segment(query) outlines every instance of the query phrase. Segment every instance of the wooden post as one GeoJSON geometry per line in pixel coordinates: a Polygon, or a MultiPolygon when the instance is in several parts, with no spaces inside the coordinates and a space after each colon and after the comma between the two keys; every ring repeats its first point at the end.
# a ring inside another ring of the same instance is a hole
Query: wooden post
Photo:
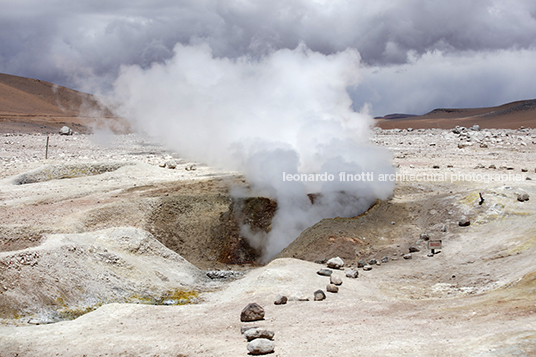
{"type": "Polygon", "coordinates": [[[48,155],[49,141],[49,136],[47,136],[46,144],[46,148],[45,159],[48,159],[48,155]]]}

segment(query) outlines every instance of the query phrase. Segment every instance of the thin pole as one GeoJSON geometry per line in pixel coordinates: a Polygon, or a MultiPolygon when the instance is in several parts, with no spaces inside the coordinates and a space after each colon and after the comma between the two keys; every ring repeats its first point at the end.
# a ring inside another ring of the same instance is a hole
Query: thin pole
{"type": "Polygon", "coordinates": [[[49,136],[47,136],[46,144],[46,148],[45,159],[48,159],[48,155],[49,141],[49,136]]]}

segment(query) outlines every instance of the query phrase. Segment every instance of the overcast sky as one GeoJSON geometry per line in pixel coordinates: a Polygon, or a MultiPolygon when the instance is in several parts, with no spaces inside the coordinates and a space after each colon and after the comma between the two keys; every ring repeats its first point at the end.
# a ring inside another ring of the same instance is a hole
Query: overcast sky
{"type": "Polygon", "coordinates": [[[89,92],[108,87],[118,77],[120,65],[137,65],[148,69],[154,61],[161,63],[175,56],[174,48],[177,43],[187,45],[208,44],[214,56],[233,59],[246,56],[260,58],[283,48],[294,49],[301,43],[311,50],[326,54],[336,53],[349,48],[357,50],[360,56],[360,78],[358,86],[350,90],[355,108],[361,109],[366,103],[374,116],[397,112],[422,114],[437,107],[472,107],[496,105],[515,100],[536,98],[536,0],[256,0],[22,0],[14,1],[0,0],[0,72],[40,79],[89,92]]]}

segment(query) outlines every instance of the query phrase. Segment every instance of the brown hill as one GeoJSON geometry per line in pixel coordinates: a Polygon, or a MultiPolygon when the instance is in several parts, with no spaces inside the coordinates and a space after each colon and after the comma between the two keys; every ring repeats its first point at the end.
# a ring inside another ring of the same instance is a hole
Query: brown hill
{"type": "Polygon", "coordinates": [[[43,81],[0,73],[0,132],[56,132],[64,125],[70,126],[73,130],[81,132],[90,132],[91,128],[105,125],[110,126],[115,130],[121,130],[125,124],[113,117],[110,112],[102,108],[92,95],[84,93],[43,81]]]}
{"type": "Polygon", "coordinates": [[[478,124],[482,128],[495,128],[516,129],[522,126],[527,127],[536,127],[536,99],[508,103],[500,106],[481,108],[467,108],[463,109],[449,108],[442,108],[436,109],[424,115],[397,119],[392,119],[388,116],[376,119],[377,125],[384,129],[401,128],[441,128],[446,129],[455,127],[456,125],[468,127],[478,124]]]}

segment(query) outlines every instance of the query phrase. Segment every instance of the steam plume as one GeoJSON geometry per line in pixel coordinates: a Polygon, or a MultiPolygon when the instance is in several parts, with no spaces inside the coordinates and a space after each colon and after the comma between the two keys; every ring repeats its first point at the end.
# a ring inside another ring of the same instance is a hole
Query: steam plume
{"type": "Polygon", "coordinates": [[[265,258],[269,259],[295,239],[301,231],[323,218],[339,216],[354,216],[363,212],[378,198],[386,198],[392,192],[393,182],[368,181],[350,182],[339,181],[340,172],[359,174],[363,172],[392,173],[389,155],[384,151],[369,144],[368,137],[372,119],[368,114],[354,112],[347,89],[358,84],[360,56],[357,51],[350,49],[329,55],[311,51],[303,44],[294,49],[281,49],[259,58],[244,56],[236,58],[215,57],[207,44],[188,45],[176,44],[172,58],[162,64],[154,64],[146,69],[136,66],[123,67],[111,93],[107,100],[115,106],[116,113],[133,121],[138,129],[157,137],[184,157],[243,172],[255,193],[277,199],[278,209],[272,223],[272,230],[267,234],[252,234],[248,227],[241,229],[252,245],[263,249],[265,258]],[[284,174],[301,174],[331,174],[334,180],[290,181],[284,178],[284,174]],[[307,194],[319,194],[313,205],[307,194]]]}

